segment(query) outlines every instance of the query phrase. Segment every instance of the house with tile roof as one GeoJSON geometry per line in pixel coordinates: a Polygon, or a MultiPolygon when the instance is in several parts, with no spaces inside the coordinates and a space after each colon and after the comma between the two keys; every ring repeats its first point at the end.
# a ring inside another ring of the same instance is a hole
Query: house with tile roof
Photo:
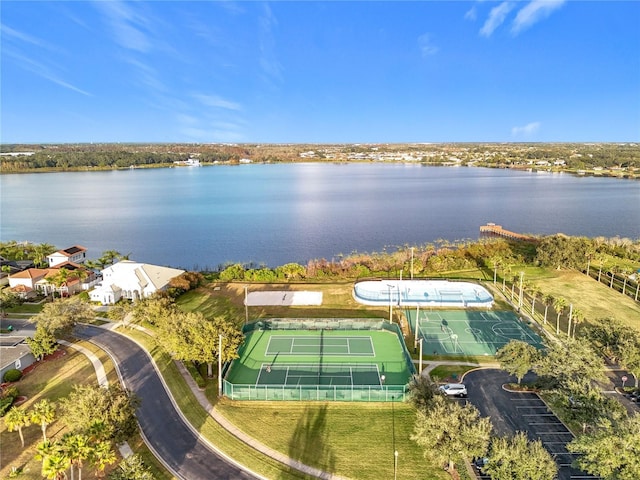
{"type": "Polygon", "coordinates": [[[66,249],[57,251],[47,256],[47,260],[49,267],[54,267],[67,262],[71,262],[77,264],[81,264],[85,262],[87,249],[79,245],[75,245],[66,249]]]}
{"type": "Polygon", "coordinates": [[[123,260],[102,270],[102,280],[89,294],[92,301],[99,302],[104,305],[113,304],[124,298],[134,301],[148,297],[159,291],[164,291],[168,289],[171,279],[184,273],[184,270],[141,263],[128,260],[123,260]]]}
{"type": "Polygon", "coordinates": [[[36,296],[37,292],[36,287],[36,283],[44,278],[50,270],[48,269],[31,268],[26,270],[9,275],[9,288],[12,293],[14,293],[22,298],[27,299],[36,296]]]}
{"type": "Polygon", "coordinates": [[[30,298],[40,294],[46,295],[57,294],[60,296],[68,296],[93,287],[98,281],[97,275],[92,271],[87,269],[82,265],[71,262],[65,262],[57,265],[55,268],[32,268],[13,274],[9,276],[9,287],[11,291],[22,298],[30,298]],[[66,279],[59,284],[53,280],[63,268],[67,271],[66,279]]]}

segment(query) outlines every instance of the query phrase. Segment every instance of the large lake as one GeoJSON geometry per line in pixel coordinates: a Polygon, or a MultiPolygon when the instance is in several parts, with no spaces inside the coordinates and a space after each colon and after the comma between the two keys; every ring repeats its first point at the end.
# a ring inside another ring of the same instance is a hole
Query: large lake
{"type": "Polygon", "coordinates": [[[89,258],[98,258],[104,250],[116,250],[138,261],[193,269],[213,268],[228,262],[253,263],[275,266],[290,262],[306,263],[311,258],[331,258],[354,252],[377,252],[403,245],[421,245],[438,240],[477,239],[480,225],[491,221],[517,232],[541,234],[565,233],[571,235],[640,238],[640,181],[482,168],[428,167],[404,164],[345,164],[315,163],[194,167],[120,171],[1,175],[1,240],[25,240],[51,243],[60,248],[78,244],[88,247],[89,258]]]}

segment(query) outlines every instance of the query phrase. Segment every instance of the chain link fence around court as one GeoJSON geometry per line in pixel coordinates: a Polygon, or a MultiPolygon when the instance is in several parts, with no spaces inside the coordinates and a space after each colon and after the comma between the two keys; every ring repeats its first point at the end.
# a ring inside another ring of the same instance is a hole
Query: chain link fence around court
{"type": "Polygon", "coordinates": [[[340,386],[336,385],[331,386],[323,385],[299,385],[295,386],[279,385],[242,385],[230,383],[224,379],[223,384],[223,394],[233,400],[307,401],[349,401],[376,402],[403,401],[407,393],[406,385],[399,386],[395,385],[373,386],[361,385],[340,386]]]}
{"type": "Polygon", "coordinates": [[[244,334],[257,330],[380,330],[397,331],[389,323],[383,320],[375,319],[352,319],[346,318],[332,319],[292,318],[274,318],[267,320],[261,320],[244,325],[243,330],[244,334]]]}
{"type": "MultiPolygon", "coordinates": [[[[342,378],[337,378],[342,370],[358,371],[366,367],[353,363],[333,364],[325,363],[321,365],[322,373],[318,381],[308,384],[311,373],[294,375],[294,384],[287,384],[287,380],[276,384],[261,384],[259,379],[255,384],[230,383],[226,378],[229,365],[225,365],[223,384],[223,394],[232,400],[291,401],[338,401],[379,402],[404,401],[408,391],[408,386],[405,382],[401,385],[385,383],[385,376],[388,381],[402,371],[407,372],[407,380],[417,372],[405,345],[403,336],[399,326],[379,319],[351,319],[347,318],[329,319],[295,318],[277,318],[253,322],[243,327],[243,333],[247,334],[258,331],[284,331],[324,331],[328,330],[357,331],[389,331],[398,337],[401,350],[401,361],[393,362],[372,360],[376,365],[376,382],[369,381],[370,374],[360,372],[356,374],[350,373],[351,380],[345,384],[325,384],[330,383],[342,383],[342,378]],[[377,384],[357,384],[359,383],[375,383],[377,384]]],[[[265,368],[250,358],[242,358],[244,365],[253,370],[265,368]]],[[[277,364],[267,370],[274,375],[279,374],[277,364]]],[[[294,369],[306,369],[306,365],[294,365],[294,369]]]]}

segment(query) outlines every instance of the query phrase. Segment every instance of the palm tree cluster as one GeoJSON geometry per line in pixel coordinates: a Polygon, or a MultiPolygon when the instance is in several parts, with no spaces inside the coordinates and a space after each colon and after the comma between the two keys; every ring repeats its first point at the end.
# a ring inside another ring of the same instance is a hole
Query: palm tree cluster
{"type": "Polygon", "coordinates": [[[45,478],[55,480],[66,479],[68,470],[71,480],[74,480],[76,471],[80,480],[86,463],[92,466],[98,476],[102,476],[107,466],[114,463],[117,459],[114,445],[125,440],[133,434],[137,428],[134,413],[138,403],[137,399],[117,385],[112,386],[107,389],[97,386],[83,386],[75,385],[70,394],[57,404],[46,399],[41,400],[28,409],[17,407],[10,409],[5,416],[5,423],[9,431],[17,431],[23,448],[25,447],[23,429],[31,425],[39,425],[42,432],[42,440],[36,447],[36,458],[42,461],[42,474],[45,478]],[[59,439],[52,439],[47,436],[48,426],[58,419],[59,411],[67,431],[59,439]]]}

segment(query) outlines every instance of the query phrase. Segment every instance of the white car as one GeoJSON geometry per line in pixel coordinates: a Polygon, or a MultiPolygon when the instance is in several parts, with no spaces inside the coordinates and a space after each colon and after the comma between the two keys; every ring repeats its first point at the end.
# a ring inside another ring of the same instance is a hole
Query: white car
{"type": "Polygon", "coordinates": [[[467,397],[467,390],[465,384],[455,383],[450,383],[452,384],[447,384],[439,387],[439,390],[443,392],[445,395],[452,396],[467,397]]]}

